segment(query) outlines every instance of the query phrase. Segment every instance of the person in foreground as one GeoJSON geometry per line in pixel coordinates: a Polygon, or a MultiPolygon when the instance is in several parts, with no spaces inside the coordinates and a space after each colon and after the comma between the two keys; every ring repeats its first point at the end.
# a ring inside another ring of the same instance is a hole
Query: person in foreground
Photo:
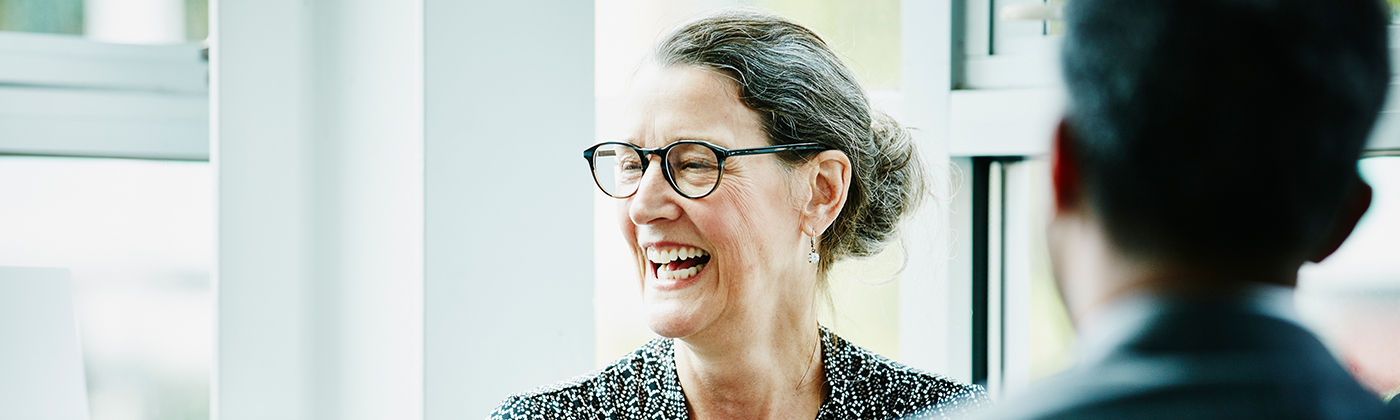
{"type": "Polygon", "coordinates": [[[960,403],[986,401],[981,389],[901,365],[853,345],[818,325],[817,313],[827,270],[838,259],[871,255],[880,251],[925,191],[924,170],[908,132],[874,109],[850,72],[815,33],[774,15],[747,9],[729,9],[683,25],[659,43],[633,79],[626,108],[630,137],[593,146],[584,152],[599,188],[618,200],[618,215],[623,234],[637,259],[647,324],[660,337],[599,371],[507,398],[491,418],[726,419],[887,419],[920,412],[940,416],[958,413],[960,403]]]}
{"type": "Polygon", "coordinates": [[[1298,268],[1306,261],[1320,261],[1338,248],[1370,204],[1371,190],[1358,175],[1357,163],[1384,99],[1390,74],[1386,42],[1387,16],[1376,0],[1076,0],[1068,4],[1062,63],[1070,101],[1052,151],[1053,216],[1048,231],[1056,277],[1081,336],[1080,364],[983,414],[994,419],[1367,419],[1387,417],[1384,405],[1355,382],[1315,337],[1297,323],[1291,309],[1298,268]]]}

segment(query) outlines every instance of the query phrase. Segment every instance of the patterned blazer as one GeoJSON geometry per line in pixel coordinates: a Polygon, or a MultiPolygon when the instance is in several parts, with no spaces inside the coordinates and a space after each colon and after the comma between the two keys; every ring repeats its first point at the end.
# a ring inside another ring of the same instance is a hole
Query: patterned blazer
{"type": "MultiPolygon", "coordinates": [[[[620,420],[643,419],[688,419],[687,403],[676,372],[672,339],[657,338],[609,366],[572,379],[508,397],[489,417],[493,420],[526,419],[597,419],[620,420]]],[[[830,391],[817,416],[818,420],[849,419],[950,418],[990,403],[981,387],[958,383],[940,376],[902,365],[847,342],[825,328],[821,328],[823,366],[830,391]]]]}

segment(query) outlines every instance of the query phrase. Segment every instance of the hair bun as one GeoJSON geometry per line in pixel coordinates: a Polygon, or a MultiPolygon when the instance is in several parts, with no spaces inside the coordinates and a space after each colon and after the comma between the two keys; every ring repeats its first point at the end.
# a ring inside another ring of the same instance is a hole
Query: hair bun
{"type": "Polygon", "coordinates": [[[848,203],[849,216],[845,227],[832,226],[833,232],[839,228],[843,231],[834,236],[844,237],[838,242],[840,253],[855,257],[868,257],[879,253],[894,237],[901,222],[923,203],[927,190],[925,167],[910,131],[886,114],[872,109],[869,144],[861,145],[859,157],[850,153],[855,169],[853,192],[859,189],[861,197],[854,203],[848,203]]]}

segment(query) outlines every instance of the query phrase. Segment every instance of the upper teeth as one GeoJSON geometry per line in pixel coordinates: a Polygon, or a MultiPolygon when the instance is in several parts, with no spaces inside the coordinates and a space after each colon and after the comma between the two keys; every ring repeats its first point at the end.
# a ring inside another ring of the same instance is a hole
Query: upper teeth
{"type": "Polygon", "coordinates": [[[704,256],[708,255],[705,251],[691,247],[682,247],[680,248],[674,248],[666,250],[659,250],[652,248],[647,248],[647,257],[652,263],[661,264],[666,264],[675,261],[704,256]]]}

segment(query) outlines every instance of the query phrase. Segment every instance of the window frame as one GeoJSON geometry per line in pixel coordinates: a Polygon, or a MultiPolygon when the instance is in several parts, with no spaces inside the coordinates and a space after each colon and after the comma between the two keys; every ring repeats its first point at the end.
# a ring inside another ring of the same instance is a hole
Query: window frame
{"type": "MultiPolygon", "coordinates": [[[[68,157],[209,162],[209,121],[208,68],[204,46],[197,43],[162,45],[133,45],[98,42],[78,36],[0,31],[0,88],[0,146],[0,156],[68,157]]],[[[90,362],[87,349],[83,351],[84,363],[90,362]]],[[[217,356],[207,368],[212,375],[217,356]]],[[[216,327],[213,317],[209,319],[211,333],[216,327]]],[[[213,389],[208,390],[208,398],[214,398],[213,389]]]]}
{"type": "MultiPolygon", "coordinates": [[[[1061,119],[1065,94],[1058,70],[1060,36],[1043,35],[1041,40],[1020,39],[1018,47],[999,53],[997,45],[1006,45],[1008,40],[998,40],[996,6],[1039,2],[1035,0],[954,0],[953,88],[948,93],[948,145],[953,164],[964,176],[963,191],[971,191],[971,199],[957,200],[950,223],[957,237],[971,237],[970,246],[964,245],[965,254],[954,254],[955,264],[971,267],[960,275],[970,276],[973,324],[970,361],[973,381],[987,386],[994,399],[1023,388],[1030,383],[1029,354],[1029,323],[1014,306],[1030,301],[1014,288],[1030,285],[1030,272],[1023,267],[1007,267],[1005,263],[1025,259],[1030,232],[1029,223],[1018,223],[1012,215],[1026,215],[1028,211],[1040,211],[1027,198],[1032,186],[1020,164],[1026,159],[1048,154],[1054,127],[1061,119]]],[[[1400,155],[1400,20],[1389,28],[1393,77],[1388,98],[1366,149],[1367,157],[1400,155]]]]}
{"type": "Polygon", "coordinates": [[[209,121],[208,66],[203,46],[196,43],[164,45],[135,45],[104,43],[69,35],[0,32],[0,75],[0,94],[10,99],[0,104],[0,154],[19,155],[123,158],[204,161],[209,160],[209,121]]]}

